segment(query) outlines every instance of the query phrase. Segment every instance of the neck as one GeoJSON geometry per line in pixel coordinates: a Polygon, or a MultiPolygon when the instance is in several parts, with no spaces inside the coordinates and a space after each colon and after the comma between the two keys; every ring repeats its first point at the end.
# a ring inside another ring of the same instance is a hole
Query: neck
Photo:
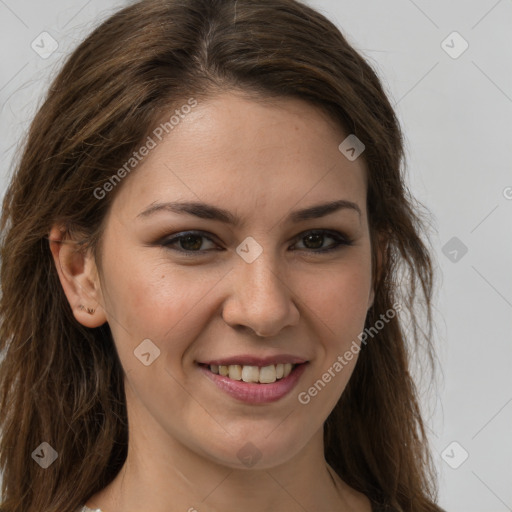
{"type": "Polygon", "coordinates": [[[370,512],[370,502],[366,497],[347,486],[328,465],[324,458],[323,430],[317,431],[303,448],[286,461],[270,467],[236,468],[224,465],[209,456],[179,442],[161,427],[155,419],[146,411],[138,409],[136,415],[129,413],[130,436],[127,458],[120,472],[107,487],[87,500],[87,506],[93,509],[99,508],[104,512],[129,512],[142,511],[161,512],[210,512],[238,509],[247,512],[258,512],[276,510],[283,512],[325,511],[370,512]]]}

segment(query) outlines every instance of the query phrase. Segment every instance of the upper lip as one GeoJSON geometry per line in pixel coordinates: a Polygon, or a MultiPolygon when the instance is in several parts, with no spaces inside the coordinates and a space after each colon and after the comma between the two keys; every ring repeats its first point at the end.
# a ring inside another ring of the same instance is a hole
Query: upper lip
{"type": "Polygon", "coordinates": [[[294,364],[301,364],[307,362],[306,359],[292,355],[286,354],[278,354],[270,356],[262,357],[250,355],[240,355],[228,357],[220,359],[214,359],[206,361],[199,361],[200,364],[224,366],[235,365],[242,365],[263,367],[272,365],[273,364],[283,364],[287,363],[294,364]]]}

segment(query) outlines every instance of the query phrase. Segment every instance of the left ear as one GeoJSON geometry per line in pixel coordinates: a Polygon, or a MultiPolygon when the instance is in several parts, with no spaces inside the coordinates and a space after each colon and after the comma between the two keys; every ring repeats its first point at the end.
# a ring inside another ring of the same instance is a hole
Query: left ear
{"type": "Polygon", "coordinates": [[[78,241],[68,236],[63,226],[54,225],[49,234],[50,248],[62,287],[77,321],[83,325],[90,328],[98,327],[104,324],[107,320],[103,306],[102,292],[97,269],[93,256],[90,251],[85,252],[78,247],[78,241]]]}

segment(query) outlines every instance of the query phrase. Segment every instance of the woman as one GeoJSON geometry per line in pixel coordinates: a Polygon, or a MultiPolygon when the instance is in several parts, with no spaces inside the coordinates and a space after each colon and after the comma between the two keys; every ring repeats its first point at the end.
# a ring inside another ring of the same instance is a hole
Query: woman
{"type": "MultiPolygon", "coordinates": [[[[149,511],[279,510],[284,511],[437,511],[434,474],[415,387],[409,373],[409,350],[421,341],[415,307],[419,292],[429,328],[432,262],[421,238],[421,226],[401,170],[403,151],[400,127],[376,74],[327,18],[293,0],[147,0],[121,10],[96,29],[68,59],[35,118],[3,205],[1,345],[4,355],[0,379],[0,462],[4,472],[2,512],[149,511]],[[410,336],[405,337],[405,318],[410,322],[410,336]]],[[[433,356],[427,328],[427,355],[433,356]]]]}

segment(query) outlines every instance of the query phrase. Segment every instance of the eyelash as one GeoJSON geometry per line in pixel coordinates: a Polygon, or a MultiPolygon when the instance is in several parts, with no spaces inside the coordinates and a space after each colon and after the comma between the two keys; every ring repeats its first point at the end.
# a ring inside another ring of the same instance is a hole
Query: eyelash
{"type": "MultiPolygon", "coordinates": [[[[326,230],[311,230],[300,234],[297,238],[298,242],[310,235],[322,235],[335,240],[334,246],[324,249],[317,250],[313,249],[303,249],[314,254],[326,254],[337,250],[341,250],[344,246],[349,246],[353,245],[353,240],[336,231],[326,230]]],[[[204,253],[213,250],[198,250],[194,251],[176,248],[171,246],[191,235],[206,239],[214,243],[215,243],[213,239],[207,236],[204,232],[196,231],[190,231],[188,232],[184,232],[167,240],[162,242],[161,245],[168,249],[176,251],[183,254],[183,255],[192,257],[198,254],[204,253]]]]}

